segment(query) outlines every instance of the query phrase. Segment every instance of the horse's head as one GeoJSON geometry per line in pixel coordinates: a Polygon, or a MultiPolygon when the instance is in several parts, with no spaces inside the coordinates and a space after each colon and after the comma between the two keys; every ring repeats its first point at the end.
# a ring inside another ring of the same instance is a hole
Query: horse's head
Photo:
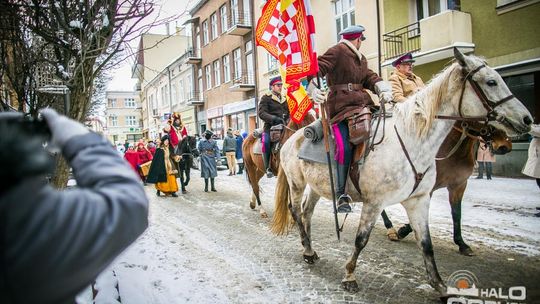
{"type": "Polygon", "coordinates": [[[511,152],[512,148],[512,143],[505,131],[500,130],[493,127],[485,123],[479,122],[456,122],[455,127],[460,128],[466,129],[468,134],[474,137],[481,137],[485,142],[489,144],[494,154],[502,155],[511,152]]]}
{"type": "Polygon", "coordinates": [[[512,143],[505,132],[501,130],[495,129],[494,129],[491,134],[491,139],[488,141],[491,146],[492,150],[494,154],[503,155],[512,151],[512,143]]]}
{"type": "Polygon", "coordinates": [[[509,136],[517,136],[528,132],[532,123],[532,116],[522,103],[515,97],[512,94],[500,75],[495,70],[490,67],[481,59],[477,57],[464,55],[455,47],[454,52],[455,57],[461,68],[463,77],[462,80],[462,89],[458,105],[457,103],[459,115],[463,117],[478,117],[476,118],[487,120],[489,125],[506,132],[509,136]]]}

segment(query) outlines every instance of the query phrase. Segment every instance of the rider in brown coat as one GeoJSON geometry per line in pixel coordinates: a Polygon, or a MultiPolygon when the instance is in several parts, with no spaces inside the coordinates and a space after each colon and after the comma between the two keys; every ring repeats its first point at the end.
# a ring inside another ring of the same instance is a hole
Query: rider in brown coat
{"type": "Polygon", "coordinates": [[[366,58],[359,50],[361,44],[365,39],[363,26],[351,26],[339,33],[343,37],[338,44],[328,49],[326,53],[318,57],[320,75],[325,76],[329,87],[328,91],[316,89],[312,89],[312,96],[317,103],[328,101],[329,116],[336,142],[337,178],[338,183],[336,194],[338,201],[338,212],[352,212],[349,204],[351,200],[350,196],[345,193],[345,188],[348,170],[352,159],[352,148],[349,142],[349,134],[347,116],[352,111],[357,111],[362,108],[374,104],[369,95],[365,90],[368,89],[375,92],[386,102],[392,101],[391,86],[380,78],[376,73],[369,69],[366,58]]]}
{"type": "Polygon", "coordinates": [[[270,91],[262,96],[258,108],[258,117],[264,121],[263,150],[263,159],[266,170],[267,177],[274,177],[270,167],[271,148],[270,135],[270,128],[273,126],[287,123],[289,119],[289,111],[287,102],[281,95],[282,85],[282,81],[280,76],[270,79],[270,91]]]}

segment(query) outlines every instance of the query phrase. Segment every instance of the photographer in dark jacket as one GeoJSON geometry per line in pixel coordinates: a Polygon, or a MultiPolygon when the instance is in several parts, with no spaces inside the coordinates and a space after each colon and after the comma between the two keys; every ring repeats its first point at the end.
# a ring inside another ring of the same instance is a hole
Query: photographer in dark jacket
{"type": "Polygon", "coordinates": [[[0,235],[2,244],[0,251],[0,303],[74,303],[76,295],[93,281],[100,272],[120,253],[138,237],[147,227],[148,202],[140,181],[135,173],[102,136],[90,132],[81,124],[58,114],[54,110],[46,109],[41,112],[53,138],[48,143],[59,148],[73,170],[78,186],[65,191],[58,191],[47,184],[44,176],[52,171],[54,165],[51,158],[41,143],[47,139],[35,133],[20,113],[0,113],[0,235]]]}
{"type": "Polygon", "coordinates": [[[270,167],[271,146],[270,137],[270,128],[273,126],[287,123],[289,119],[289,112],[288,105],[285,98],[282,98],[281,94],[282,88],[282,81],[280,76],[273,78],[269,81],[270,91],[262,96],[259,104],[258,113],[259,118],[264,121],[263,150],[263,159],[268,178],[274,177],[270,167]]]}

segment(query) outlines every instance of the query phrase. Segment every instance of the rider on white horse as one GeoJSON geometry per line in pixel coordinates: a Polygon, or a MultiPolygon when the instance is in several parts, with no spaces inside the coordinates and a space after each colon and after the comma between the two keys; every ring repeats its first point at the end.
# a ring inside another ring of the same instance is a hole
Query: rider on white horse
{"type": "Polygon", "coordinates": [[[359,50],[362,42],[366,39],[363,33],[365,29],[360,25],[352,25],[339,33],[342,37],[338,44],[330,48],[322,55],[318,57],[320,75],[325,76],[330,90],[313,89],[312,96],[317,103],[322,103],[328,98],[328,114],[336,142],[337,178],[337,187],[336,191],[338,212],[344,213],[351,212],[351,198],[345,191],[347,176],[353,153],[353,149],[349,143],[348,114],[373,104],[369,94],[365,92],[365,88],[375,92],[386,102],[392,101],[392,94],[390,85],[368,68],[367,61],[364,55],[359,50]]]}

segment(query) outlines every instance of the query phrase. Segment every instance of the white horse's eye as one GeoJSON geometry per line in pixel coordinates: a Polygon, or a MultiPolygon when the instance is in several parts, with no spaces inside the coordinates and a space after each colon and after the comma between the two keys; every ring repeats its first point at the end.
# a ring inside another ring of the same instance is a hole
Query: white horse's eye
{"type": "Polygon", "coordinates": [[[497,86],[497,82],[494,80],[489,80],[488,82],[487,80],[487,85],[491,87],[493,86],[497,86]]]}

